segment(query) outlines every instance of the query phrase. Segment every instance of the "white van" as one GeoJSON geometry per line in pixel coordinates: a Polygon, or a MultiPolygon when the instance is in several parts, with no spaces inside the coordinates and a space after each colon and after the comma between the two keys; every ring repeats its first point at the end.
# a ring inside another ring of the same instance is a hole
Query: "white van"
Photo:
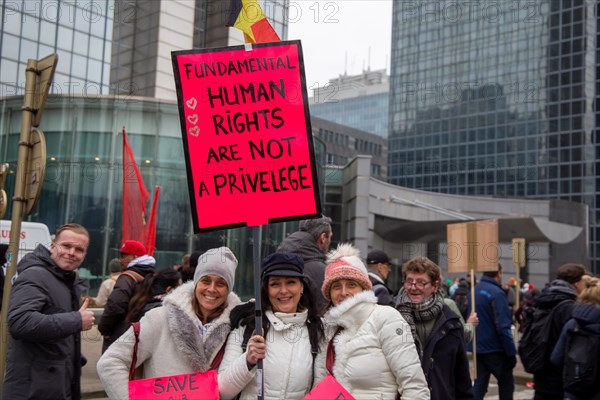
{"type": "MultiPolygon", "coordinates": [[[[36,248],[39,243],[49,248],[52,240],[48,227],[45,224],[32,222],[23,222],[21,224],[20,240],[19,243],[18,260],[20,261],[24,255],[31,252],[36,248]]],[[[10,240],[11,221],[7,220],[0,220],[0,244],[9,244],[10,240]]]]}

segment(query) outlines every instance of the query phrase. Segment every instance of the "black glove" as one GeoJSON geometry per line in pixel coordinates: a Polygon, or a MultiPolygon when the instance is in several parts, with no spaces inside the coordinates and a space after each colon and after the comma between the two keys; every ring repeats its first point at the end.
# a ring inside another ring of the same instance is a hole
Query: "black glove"
{"type": "Polygon", "coordinates": [[[516,355],[511,355],[513,356],[508,356],[508,362],[511,369],[512,369],[516,366],[517,360],[516,355]]]}

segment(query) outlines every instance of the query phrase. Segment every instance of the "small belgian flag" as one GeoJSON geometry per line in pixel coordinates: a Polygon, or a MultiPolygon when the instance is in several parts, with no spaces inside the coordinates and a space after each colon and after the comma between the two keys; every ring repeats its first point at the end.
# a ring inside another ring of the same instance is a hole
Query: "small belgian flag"
{"type": "Polygon", "coordinates": [[[226,26],[234,27],[244,32],[247,43],[259,43],[280,41],[281,40],[267,19],[260,6],[257,0],[231,0],[230,5],[229,14],[226,26]]]}

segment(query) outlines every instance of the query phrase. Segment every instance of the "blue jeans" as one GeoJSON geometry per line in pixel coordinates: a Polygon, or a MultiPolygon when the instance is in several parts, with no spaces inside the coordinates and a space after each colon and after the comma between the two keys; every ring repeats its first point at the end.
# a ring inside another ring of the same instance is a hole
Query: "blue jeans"
{"type": "Polygon", "coordinates": [[[477,376],[473,388],[474,400],[483,400],[488,388],[490,374],[494,375],[498,382],[499,390],[499,400],[512,400],[514,391],[514,380],[512,368],[509,357],[504,353],[495,353],[481,354],[477,353],[477,376]]]}

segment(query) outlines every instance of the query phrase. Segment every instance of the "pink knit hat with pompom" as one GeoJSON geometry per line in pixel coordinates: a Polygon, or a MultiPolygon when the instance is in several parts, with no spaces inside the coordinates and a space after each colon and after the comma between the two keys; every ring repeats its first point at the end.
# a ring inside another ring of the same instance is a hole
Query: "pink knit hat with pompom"
{"type": "Polygon", "coordinates": [[[330,293],[331,285],[336,281],[344,279],[356,281],[365,290],[370,290],[373,286],[369,279],[367,270],[363,262],[360,257],[360,251],[355,247],[348,243],[343,243],[338,245],[337,249],[330,252],[327,257],[327,265],[325,271],[324,281],[321,289],[324,296],[327,300],[330,300],[330,293]]]}

